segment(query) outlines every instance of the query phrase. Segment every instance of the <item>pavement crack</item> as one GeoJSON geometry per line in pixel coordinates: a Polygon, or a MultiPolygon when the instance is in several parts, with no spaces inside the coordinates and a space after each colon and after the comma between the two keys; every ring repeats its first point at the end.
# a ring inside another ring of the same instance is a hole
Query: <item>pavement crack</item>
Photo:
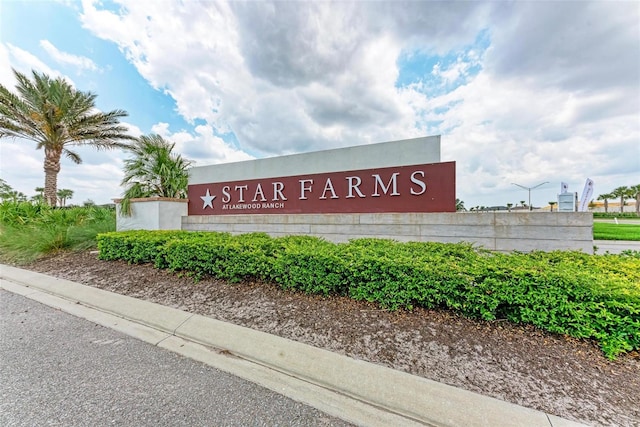
{"type": "Polygon", "coordinates": [[[172,333],[175,337],[176,335],[177,330],[181,327],[192,318],[196,315],[194,314],[190,314],[190,316],[188,317],[175,328],[172,332],[172,333]]]}

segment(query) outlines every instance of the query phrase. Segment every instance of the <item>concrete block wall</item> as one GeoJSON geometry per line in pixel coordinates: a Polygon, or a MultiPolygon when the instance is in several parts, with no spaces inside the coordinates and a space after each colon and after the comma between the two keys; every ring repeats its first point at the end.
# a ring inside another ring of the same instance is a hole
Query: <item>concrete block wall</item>
{"type": "Polygon", "coordinates": [[[542,250],[580,250],[586,253],[593,253],[593,221],[591,213],[528,212],[524,213],[489,212],[485,213],[393,213],[368,214],[252,215],[186,216],[182,218],[182,229],[193,231],[222,231],[237,234],[253,232],[265,232],[273,236],[296,235],[315,235],[336,242],[345,242],[351,239],[364,237],[385,238],[403,241],[469,242],[487,249],[504,252],[542,250]]]}

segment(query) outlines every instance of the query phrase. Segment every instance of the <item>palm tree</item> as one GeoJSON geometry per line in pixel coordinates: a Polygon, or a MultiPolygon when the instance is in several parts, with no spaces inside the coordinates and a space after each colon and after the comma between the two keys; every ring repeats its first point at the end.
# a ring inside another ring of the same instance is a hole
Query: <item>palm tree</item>
{"type": "Polygon", "coordinates": [[[27,196],[23,193],[19,191],[14,189],[2,179],[0,179],[0,202],[8,201],[14,203],[20,202],[27,201],[27,196]]]}
{"type": "Polygon", "coordinates": [[[554,205],[558,202],[552,201],[549,202],[550,207],[550,211],[553,212],[553,209],[554,205]]]}
{"type": "Polygon", "coordinates": [[[466,209],[464,205],[464,201],[460,200],[461,199],[456,198],[456,211],[466,211],[466,209]]]}
{"type": "Polygon", "coordinates": [[[57,191],[57,196],[60,203],[60,206],[65,206],[66,204],[66,200],[72,198],[74,191],[69,189],[61,189],[57,191]]]}
{"type": "Polygon", "coordinates": [[[125,141],[136,139],[126,133],[128,128],[120,124],[119,119],[128,115],[124,110],[115,110],[105,113],[99,112],[95,107],[96,95],[89,92],[78,91],[62,78],[53,79],[43,73],[32,72],[31,80],[24,74],[13,69],[17,82],[17,94],[13,93],[0,83],[0,138],[22,138],[36,142],[36,149],[44,149],[44,170],[45,174],[44,193],[46,202],[53,207],[57,203],[57,176],[60,170],[60,159],[63,154],[77,164],[81,163],[81,158],[76,152],[69,150],[70,146],[88,145],[100,149],[109,149],[128,146],[125,141]]]}
{"type": "Polygon", "coordinates": [[[6,195],[6,199],[9,200],[14,203],[27,201],[27,196],[23,193],[16,190],[10,190],[6,195]]]}
{"type": "Polygon", "coordinates": [[[31,197],[30,200],[31,202],[36,204],[40,204],[44,203],[44,187],[37,187],[33,190],[35,190],[37,194],[31,197]]]}
{"type": "Polygon", "coordinates": [[[615,197],[613,194],[609,193],[606,193],[599,196],[598,195],[598,200],[603,200],[604,208],[606,214],[608,211],[608,199],[611,199],[615,197]]]}
{"type": "Polygon", "coordinates": [[[624,208],[625,200],[626,199],[630,197],[631,190],[629,187],[625,186],[621,186],[616,188],[610,193],[614,197],[620,197],[620,212],[622,213],[624,212],[624,208]]]}
{"type": "Polygon", "coordinates": [[[640,184],[636,184],[636,185],[630,187],[631,193],[631,197],[635,197],[635,211],[636,215],[640,216],[640,184]]]}
{"type": "Polygon", "coordinates": [[[6,180],[0,179],[0,200],[10,199],[9,198],[9,193],[13,190],[11,186],[4,181],[6,180]]]}
{"type": "Polygon", "coordinates": [[[134,157],[124,161],[124,169],[125,175],[121,183],[126,189],[121,204],[121,211],[126,214],[130,214],[130,200],[134,198],[154,197],[187,198],[188,174],[187,170],[192,162],[183,158],[180,154],[172,153],[176,143],[168,142],[158,135],[152,134],[148,136],[141,136],[138,141],[129,148],[134,157]]]}

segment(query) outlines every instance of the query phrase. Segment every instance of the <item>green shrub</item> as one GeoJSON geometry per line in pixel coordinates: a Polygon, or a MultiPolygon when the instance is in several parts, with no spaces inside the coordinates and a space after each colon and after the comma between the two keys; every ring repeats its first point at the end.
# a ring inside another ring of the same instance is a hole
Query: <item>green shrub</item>
{"type": "Polygon", "coordinates": [[[345,262],[341,255],[341,246],[331,243],[319,238],[308,236],[290,236],[277,239],[277,250],[272,253],[272,268],[269,275],[265,278],[277,283],[284,289],[298,289],[306,293],[327,295],[331,293],[336,294],[347,294],[348,280],[346,275],[345,262]]]}
{"type": "Polygon", "coordinates": [[[174,271],[185,271],[195,273],[197,277],[208,275],[234,282],[239,282],[246,279],[260,278],[269,272],[270,265],[268,257],[272,250],[273,241],[263,234],[255,234],[248,236],[238,236],[234,238],[228,234],[220,233],[202,233],[189,239],[175,240],[168,243],[166,249],[167,267],[174,271]]]}
{"type": "Polygon", "coordinates": [[[165,243],[187,236],[187,232],[181,231],[156,231],[152,232],[135,230],[137,231],[115,232],[107,233],[99,235],[97,239],[99,254],[99,259],[106,260],[123,260],[129,263],[156,263],[159,268],[166,267],[166,263],[163,257],[165,243]]]}
{"type": "Polygon", "coordinates": [[[348,295],[354,299],[370,301],[391,310],[419,307],[449,309],[466,316],[485,320],[506,319],[514,323],[531,324],[548,331],[598,341],[605,354],[612,358],[623,352],[640,349],[640,258],[630,255],[593,256],[578,252],[542,252],[501,254],[473,248],[471,244],[405,243],[379,239],[358,239],[345,244],[334,244],[319,238],[304,236],[273,238],[261,233],[236,236],[223,233],[153,232],[151,231],[100,234],[98,239],[101,259],[123,259],[129,262],[153,262],[156,266],[189,273],[198,278],[207,275],[235,282],[247,279],[257,279],[277,283],[283,288],[324,295],[348,295]]]}
{"type": "Polygon", "coordinates": [[[593,217],[596,218],[607,218],[611,219],[616,218],[623,218],[634,219],[638,218],[638,215],[634,212],[615,212],[611,211],[613,212],[593,212],[593,217]]]}

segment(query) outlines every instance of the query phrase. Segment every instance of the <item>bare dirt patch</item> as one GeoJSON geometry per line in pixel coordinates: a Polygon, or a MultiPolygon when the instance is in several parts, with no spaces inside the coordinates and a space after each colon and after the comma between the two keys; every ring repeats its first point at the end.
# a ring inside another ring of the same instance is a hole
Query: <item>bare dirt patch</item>
{"type": "Polygon", "coordinates": [[[339,297],[325,298],[280,290],[277,285],[255,282],[232,284],[211,278],[194,283],[192,279],[154,268],[150,265],[131,265],[117,261],[100,261],[95,254],[85,253],[63,253],[36,262],[26,267],[32,270],[244,326],[399,370],[566,418],[594,425],[640,426],[640,354],[634,352],[614,361],[607,360],[596,345],[589,342],[546,333],[529,326],[512,325],[504,321],[485,322],[466,319],[443,310],[423,310],[387,312],[374,305],[339,297]]]}

